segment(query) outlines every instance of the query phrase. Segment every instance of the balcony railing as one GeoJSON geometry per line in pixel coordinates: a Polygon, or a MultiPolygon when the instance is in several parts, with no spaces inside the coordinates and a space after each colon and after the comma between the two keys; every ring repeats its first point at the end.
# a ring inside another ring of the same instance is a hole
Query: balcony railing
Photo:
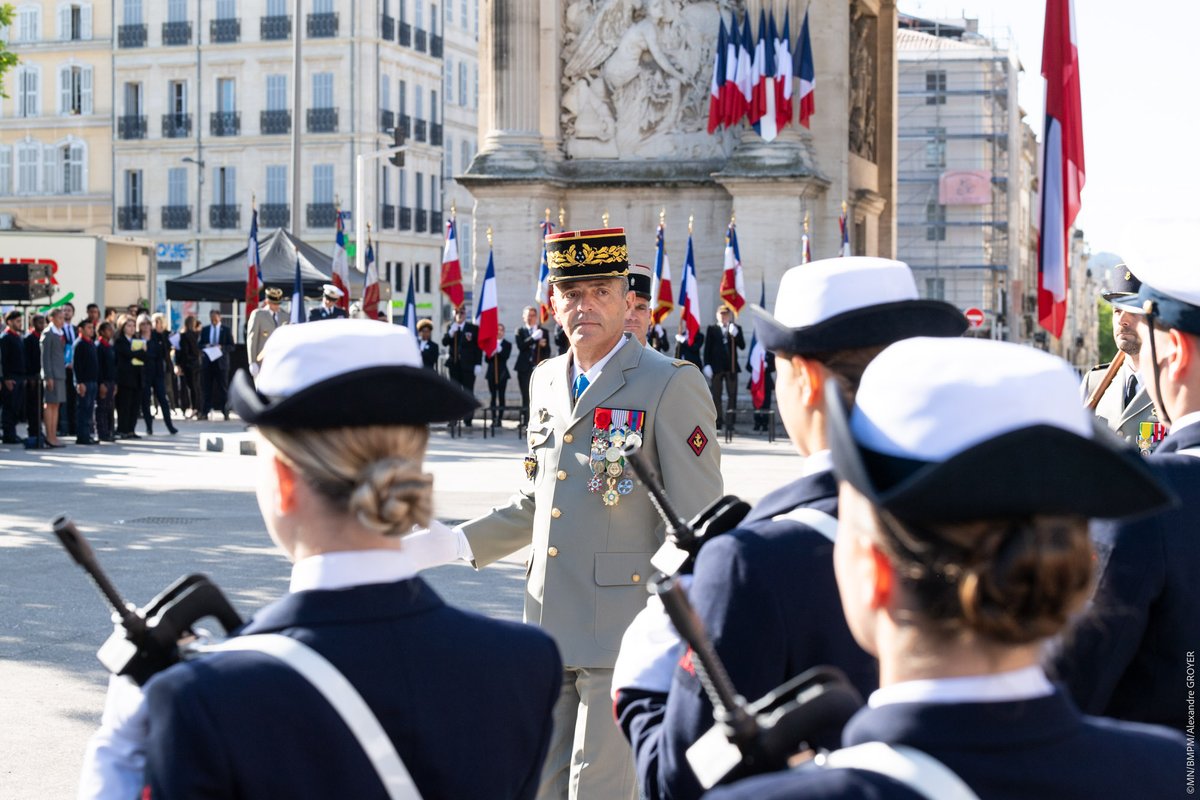
{"type": "Polygon", "coordinates": [[[429,41],[429,54],[435,58],[441,58],[443,54],[443,40],[441,36],[436,34],[431,34],[429,41]]]}
{"type": "Polygon", "coordinates": [[[310,13],[307,17],[307,33],[310,38],[332,38],[338,35],[338,16],[336,12],[327,13],[310,13]]]}
{"type": "Polygon", "coordinates": [[[266,110],[260,113],[260,131],[263,135],[286,134],[291,132],[291,111],[286,109],[266,110]]]}
{"type": "Polygon", "coordinates": [[[412,28],[410,24],[405,22],[400,22],[398,26],[398,33],[397,40],[400,45],[405,46],[411,46],[412,38],[412,28]]]}
{"type": "Polygon", "coordinates": [[[147,130],[147,118],[143,115],[125,115],[118,118],[118,138],[123,140],[142,139],[146,138],[147,130]]]}
{"type": "Polygon", "coordinates": [[[431,145],[436,146],[442,146],[443,142],[443,126],[439,123],[430,123],[430,135],[429,140],[431,145]]]}
{"type": "Polygon", "coordinates": [[[259,221],[261,226],[266,227],[287,228],[290,224],[290,206],[286,203],[274,204],[270,203],[259,205],[259,221]]]}
{"type": "Polygon", "coordinates": [[[336,224],[337,209],[333,203],[309,203],[306,210],[307,224],[308,228],[334,228],[336,224]]]}
{"type": "Polygon", "coordinates": [[[311,108],[306,111],[307,129],[309,133],[329,133],[338,131],[338,112],[336,108],[311,108]]]}
{"type": "Polygon", "coordinates": [[[426,142],[427,122],[422,119],[416,119],[414,125],[414,139],[419,142],[426,142]]]}
{"type": "Polygon", "coordinates": [[[232,111],[225,111],[223,112],[211,112],[210,119],[211,135],[216,136],[237,136],[240,132],[240,112],[232,111]]]}
{"type": "Polygon", "coordinates": [[[209,205],[209,223],[211,228],[216,229],[236,229],[240,227],[240,205],[209,205]]]}
{"type": "Polygon", "coordinates": [[[190,114],[164,114],[162,117],[162,134],[163,138],[184,138],[191,136],[192,124],[192,118],[190,114]]]}
{"type": "Polygon", "coordinates": [[[118,208],[118,228],[124,230],[145,230],[145,219],[146,215],[144,206],[122,206],[118,208]]]}
{"type": "Polygon", "coordinates": [[[380,131],[386,133],[395,126],[395,117],[393,112],[385,109],[380,109],[380,131]]]}
{"type": "Polygon", "coordinates": [[[388,42],[395,38],[395,19],[384,13],[381,17],[381,38],[388,42]]]}
{"type": "Polygon", "coordinates": [[[213,43],[234,43],[240,40],[240,18],[217,18],[210,21],[210,38],[213,43]]]}
{"type": "Polygon", "coordinates": [[[147,26],[144,24],[136,24],[122,25],[118,26],[118,43],[120,48],[138,48],[146,46],[147,38],[147,26]]]}
{"type": "Polygon", "coordinates": [[[426,52],[427,46],[427,32],[417,27],[414,31],[414,38],[413,48],[419,52],[426,52]]]}
{"type": "Polygon", "coordinates": [[[412,209],[409,207],[400,207],[399,210],[398,230],[407,231],[412,229],[412,209]]]}
{"type": "Polygon", "coordinates": [[[406,139],[410,138],[412,134],[412,122],[411,117],[405,114],[400,114],[398,117],[398,126],[404,137],[406,139]]]}
{"type": "Polygon", "coordinates": [[[192,26],[190,21],[165,22],[162,25],[162,43],[166,46],[171,46],[188,45],[191,43],[192,31],[192,26]]]}
{"type": "Polygon", "coordinates": [[[185,230],[190,228],[192,223],[191,207],[186,205],[166,205],[161,208],[161,227],[165,230],[185,230]]]}
{"type": "Polygon", "coordinates": [[[430,211],[430,233],[440,234],[443,222],[443,211],[430,211]]]}
{"type": "Polygon", "coordinates": [[[261,16],[260,23],[260,38],[265,41],[287,40],[291,37],[292,29],[292,21],[290,16],[286,15],[261,16]]]}
{"type": "Polygon", "coordinates": [[[415,228],[416,232],[422,233],[428,231],[428,212],[424,209],[417,209],[416,212],[415,228]]]}
{"type": "Polygon", "coordinates": [[[387,204],[381,204],[381,228],[386,229],[390,229],[395,228],[396,206],[387,204]]]}

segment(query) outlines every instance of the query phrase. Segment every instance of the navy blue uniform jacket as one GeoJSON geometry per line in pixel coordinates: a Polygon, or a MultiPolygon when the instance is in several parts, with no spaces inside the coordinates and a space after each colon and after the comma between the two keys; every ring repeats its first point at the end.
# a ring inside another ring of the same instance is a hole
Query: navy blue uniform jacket
{"type": "Polygon", "coordinates": [[[3,375],[5,380],[15,380],[22,379],[27,376],[26,355],[21,333],[15,333],[5,328],[0,334],[0,375],[3,375]]]}
{"type": "MultiPolygon", "coordinates": [[[[562,664],[551,638],[533,627],[493,620],[450,607],[419,577],[400,582],[294,593],[263,609],[241,633],[282,633],[304,642],[329,660],[352,683],[376,715],[411,774],[423,798],[534,798],[550,735],[552,708],[561,688],[562,664]]],[[[386,800],[387,795],[362,749],[324,698],[300,675],[268,655],[240,652],[217,654],[177,665],[155,677],[146,687],[149,722],[147,780],[153,798],[327,799],[386,800]]]]}
{"type": "MultiPolygon", "coordinates": [[[[758,503],[739,528],[705,543],[696,561],[693,584],[688,594],[740,694],[752,701],[815,665],[835,665],[844,671],[864,696],[879,685],[876,663],[853,639],[844,618],[833,572],[832,542],[813,529],[796,521],[771,519],[799,507],[810,507],[837,516],[837,483],[829,471],[802,478],[775,491],[758,503]]],[[[623,691],[617,701],[618,722],[633,745],[640,789],[647,800],[697,798],[703,792],[686,759],[686,749],[713,725],[712,707],[694,674],[678,666],[668,695],[623,691]]],[[[837,747],[840,731],[830,731],[824,747],[837,747]]]]}
{"type": "Polygon", "coordinates": [[[1152,516],[1093,524],[1093,538],[1100,566],[1098,583],[1092,604],[1050,658],[1049,669],[1086,713],[1167,725],[1182,730],[1187,726],[1186,688],[1190,669],[1193,682],[1200,667],[1200,480],[1200,458],[1179,454],[1177,450],[1200,447],[1200,425],[1191,425],[1166,437],[1147,461],[1155,475],[1181,500],[1177,506],[1152,516]]]}
{"type": "MultiPolygon", "coordinates": [[[[983,800],[1095,800],[1099,798],[1167,798],[1184,796],[1185,747],[1182,735],[1168,729],[1083,716],[1065,695],[1059,694],[1017,702],[991,702],[952,704],[900,703],[860,711],[845,728],[846,746],[875,741],[912,746],[934,757],[957,774],[983,800]]],[[[786,798],[858,798],[874,800],[927,800],[899,783],[875,773],[851,769],[816,770],[811,767],[750,778],[706,795],[713,800],[782,800],[786,798]]]]}

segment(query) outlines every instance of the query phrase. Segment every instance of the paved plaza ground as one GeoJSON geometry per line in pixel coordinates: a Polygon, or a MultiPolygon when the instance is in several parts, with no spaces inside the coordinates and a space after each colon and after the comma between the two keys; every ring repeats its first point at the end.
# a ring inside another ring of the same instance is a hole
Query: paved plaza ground
{"type": "MultiPolygon", "coordinates": [[[[0,447],[0,694],[0,799],[73,798],[85,741],[99,722],[107,676],[94,654],[111,629],[108,610],[84,573],[70,561],[49,529],[50,519],[68,513],[89,538],[116,585],[128,599],[141,605],[183,573],[204,572],[214,579],[244,616],[287,591],[289,565],[268,539],[253,492],[254,461],[251,457],[200,452],[202,432],[242,430],[237,420],[226,423],[181,423],[179,436],[158,435],[134,442],[38,451],[0,447]]],[[[497,437],[484,438],[478,427],[463,437],[450,438],[444,429],[433,432],[427,466],[434,475],[437,517],[450,523],[468,519],[506,501],[523,480],[524,443],[511,427],[497,437]]],[[[462,563],[423,573],[450,602],[497,617],[520,619],[525,555],[519,553],[478,573],[462,563]]],[[[794,477],[800,466],[781,429],[777,442],[741,436],[722,448],[726,491],[753,500],[794,477]]]]}

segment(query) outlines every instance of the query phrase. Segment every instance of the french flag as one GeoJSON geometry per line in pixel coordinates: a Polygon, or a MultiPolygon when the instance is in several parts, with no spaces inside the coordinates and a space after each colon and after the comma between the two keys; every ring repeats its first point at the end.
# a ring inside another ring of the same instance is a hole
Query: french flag
{"type": "Polygon", "coordinates": [[[844,257],[852,256],[852,252],[849,237],[847,211],[846,204],[843,202],[841,215],[839,217],[839,223],[841,242],[839,252],[839,256],[844,257]]]}
{"type": "Polygon", "coordinates": [[[790,123],[793,111],[792,98],[792,74],[794,69],[790,41],[790,8],[785,13],[785,18],[781,37],[776,36],[775,19],[772,10],[771,19],[771,32],[774,39],[775,59],[775,101],[776,129],[781,130],[790,123]]]}
{"type": "Polygon", "coordinates": [[[725,76],[722,88],[722,104],[724,125],[728,128],[738,123],[746,113],[745,103],[738,84],[737,72],[739,61],[739,30],[734,13],[731,9],[731,20],[726,42],[725,76]]]}
{"type": "Polygon", "coordinates": [[[650,305],[653,322],[660,325],[674,308],[669,259],[665,247],[665,236],[664,223],[660,221],[657,231],[657,237],[655,263],[650,305]]]}
{"type": "Polygon", "coordinates": [[[259,305],[259,286],[263,283],[258,235],[258,215],[257,208],[253,206],[251,223],[247,251],[247,262],[246,311],[247,315],[259,305]]]}
{"type": "Polygon", "coordinates": [[[714,56],[713,71],[710,86],[710,99],[707,132],[711,134],[722,124],[724,117],[723,99],[722,94],[726,71],[726,59],[727,33],[723,17],[719,17],[719,28],[718,41],[714,56]]]}
{"type": "Polygon", "coordinates": [[[812,47],[809,30],[809,12],[806,10],[798,43],[798,51],[794,69],[794,73],[799,82],[799,122],[806,128],[810,127],[809,121],[815,110],[815,73],[812,47]]]}
{"type": "Polygon", "coordinates": [[[778,128],[775,80],[776,68],[776,51],[775,42],[777,38],[773,13],[770,18],[769,29],[765,12],[760,10],[759,35],[756,51],[756,64],[757,68],[755,94],[759,107],[759,118],[754,127],[764,141],[772,142],[778,133],[778,128]]]}
{"type": "Polygon", "coordinates": [[[462,285],[462,277],[456,235],[456,223],[453,216],[446,223],[447,227],[440,281],[440,288],[455,309],[464,303],[464,293],[462,285]]]}
{"type": "Polygon", "coordinates": [[[489,249],[489,259],[475,315],[474,322],[478,329],[478,344],[485,356],[490,357],[496,352],[498,345],[498,305],[494,263],[492,251],[489,249]]]}
{"type": "Polygon", "coordinates": [[[554,233],[554,227],[549,218],[549,209],[547,209],[547,219],[540,224],[543,239],[543,243],[538,281],[534,296],[539,308],[540,322],[544,324],[550,318],[551,310],[549,299],[549,287],[548,280],[549,276],[548,259],[544,238],[554,233]]]}
{"type": "Polygon", "coordinates": [[[696,277],[692,236],[689,232],[687,251],[684,267],[679,298],[679,304],[682,309],[682,318],[688,333],[688,345],[692,345],[701,326],[699,308],[699,289],[696,277]]]}
{"type": "Polygon", "coordinates": [[[350,299],[349,287],[350,283],[349,266],[346,251],[346,241],[343,217],[339,208],[336,213],[337,219],[336,226],[335,247],[332,264],[332,281],[343,293],[341,298],[335,304],[348,312],[350,299]]]}
{"type": "MultiPolygon", "coordinates": [[[[749,352],[749,364],[751,372],[749,384],[754,409],[762,409],[765,403],[766,395],[766,350],[762,343],[757,339],[756,333],[753,333],[749,352]]],[[[765,309],[765,279],[761,285],[759,306],[765,309]]]]}
{"type": "Polygon", "coordinates": [[[727,230],[726,243],[724,254],[724,269],[720,289],[720,295],[723,301],[734,310],[735,315],[739,314],[745,303],[744,283],[742,266],[738,244],[735,224],[731,222],[727,230]]]}
{"type": "Polygon", "coordinates": [[[752,53],[756,48],[751,29],[749,14],[745,14],[744,25],[740,38],[737,61],[737,88],[741,98],[739,102],[742,111],[738,118],[740,120],[742,116],[747,116],[751,123],[755,122],[753,102],[753,89],[755,81],[755,71],[752,53]]]}
{"type": "Polygon", "coordinates": [[[417,315],[414,277],[416,271],[414,267],[410,272],[405,304],[404,315],[404,325],[412,334],[414,338],[417,338],[417,315]]]}
{"type": "Polygon", "coordinates": [[[367,319],[376,320],[380,318],[378,307],[380,300],[380,291],[378,274],[375,264],[375,253],[370,239],[368,239],[365,260],[365,266],[364,287],[362,303],[362,310],[367,319]]]}
{"type": "Polygon", "coordinates": [[[1042,74],[1045,79],[1045,116],[1044,120],[1038,253],[1038,324],[1055,336],[1060,338],[1064,326],[1067,306],[1069,232],[1081,206],[1080,194],[1085,182],[1085,171],[1078,53],[1073,0],[1047,0],[1043,45],[1042,74]]]}
{"type": "Polygon", "coordinates": [[[303,286],[301,269],[299,256],[297,253],[294,276],[294,284],[291,303],[290,314],[290,324],[300,324],[306,321],[303,292],[303,286]]]}

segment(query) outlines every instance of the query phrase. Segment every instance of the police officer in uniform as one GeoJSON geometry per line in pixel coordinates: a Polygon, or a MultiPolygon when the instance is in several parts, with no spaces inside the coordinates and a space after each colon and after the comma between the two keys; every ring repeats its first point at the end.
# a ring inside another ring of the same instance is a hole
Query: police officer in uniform
{"type": "Polygon", "coordinates": [[[265,289],[266,308],[258,308],[251,312],[247,325],[247,349],[249,364],[249,372],[256,377],[261,366],[263,349],[267,340],[280,326],[288,324],[289,320],[282,312],[280,306],[283,296],[282,288],[269,287],[265,289]]]}
{"type": "Polygon", "coordinates": [[[1200,548],[1197,544],[1197,518],[1200,513],[1200,281],[1189,266],[1148,265],[1141,267],[1143,282],[1136,296],[1116,301],[1121,308],[1136,316],[1140,341],[1139,364],[1142,379],[1169,433],[1147,461],[1156,476],[1170,487],[1179,500],[1177,506],[1156,515],[1100,525],[1093,530],[1100,573],[1095,595],[1087,612],[1050,661],[1053,669],[1085,712],[1168,725],[1184,731],[1191,718],[1181,690],[1194,675],[1200,631],[1200,548]]]}
{"type": "Polygon", "coordinates": [[[309,312],[309,322],[340,318],[348,318],[347,311],[338,305],[338,301],[345,296],[345,292],[334,284],[325,284],[322,288],[322,304],[309,312]]]}
{"type": "MultiPolygon", "coordinates": [[[[1125,354],[1123,363],[1114,379],[1101,397],[1095,411],[1096,415],[1114,431],[1130,442],[1135,444],[1146,454],[1152,451],[1165,434],[1165,426],[1161,425],[1156,414],[1147,389],[1138,376],[1140,341],[1138,335],[1136,315],[1120,307],[1118,301],[1135,296],[1140,288],[1141,283],[1124,262],[1118,262],[1109,271],[1107,289],[1101,292],[1101,297],[1113,304],[1112,313],[1113,334],[1118,350],[1125,354]]],[[[1086,402],[1110,367],[1107,363],[1095,367],[1085,375],[1080,392],[1086,402]]]]}
{"type": "Polygon", "coordinates": [[[751,778],[705,795],[713,800],[781,800],[785,798],[912,800],[935,798],[1156,798],[1182,796],[1186,745],[1178,731],[1086,717],[1047,677],[1038,662],[1041,647],[1086,601],[1094,566],[1086,519],[1151,511],[1169,499],[1140,456],[1094,429],[1090,414],[1078,404],[1076,375],[1066,362],[1031,348],[992,340],[913,338],[889,346],[866,367],[852,411],[831,391],[828,435],[839,485],[839,522],[833,558],[842,607],[856,640],[879,658],[881,686],[845,728],[842,749],[790,771],[751,778]]]}
{"type": "MultiPolygon", "coordinates": [[[[781,280],[774,314],[752,305],[757,339],[776,356],[780,413],[795,449],[804,460],[796,480],[773,491],[760,501],[736,530],[706,542],[697,557],[689,596],[739,692],[753,700],[810,667],[827,664],[840,668],[864,695],[878,686],[876,663],[854,640],[844,620],[833,576],[832,543],[837,522],[837,490],[824,423],[827,415],[825,385],[831,385],[852,399],[864,367],[885,345],[909,335],[959,336],[968,322],[956,308],[944,302],[919,299],[912,271],[900,261],[852,256],[813,262],[789,269],[781,280]]],[[[713,723],[713,708],[694,673],[677,666],[685,647],[663,648],[661,643],[676,640],[655,597],[625,636],[614,679],[618,721],[633,745],[641,793],[646,800],[698,798],[703,791],[686,759],[685,752],[713,723]]],[[[834,730],[820,744],[836,747],[840,731],[834,730]]]]}
{"type": "Polygon", "coordinates": [[[285,798],[533,798],[550,737],[551,712],[561,684],[561,663],[550,637],[528,626],[494,620],[448,606],[418,575],[405,538],[414,525],[430,524],[433,478],[422,469],[430,422],[459,417],[476,402],[459,387],[422,366],[415,339],[405,328],[354,319],[335,326],[288,325],[267,342],[256,390],[240,371],[230,391],[239,416],[257,428],[258,502],[272,539],[293,562],[289,594],[260,611],[219,651],[173,666],[146,683],[144,703],[128,717],[145,725],[103,727],[89,748],[81,796],[166,798],[235,797],[251,800],[285,798]],[[385,735],[365,743],[355,736],[325,695],[339,671],[385,735]],[[253,648],[261,633],[306,646],[334,670],[314,683],[284,661],[253,648]],[[103,784],[120,779],[123,764],[114,762],[122,734],[132,734],[145,750],[147,791],[121,791],[103,784]],[[416,788],[413,794],[387,792],[363,745],[378,753],[391,748],[416,788]]]}

